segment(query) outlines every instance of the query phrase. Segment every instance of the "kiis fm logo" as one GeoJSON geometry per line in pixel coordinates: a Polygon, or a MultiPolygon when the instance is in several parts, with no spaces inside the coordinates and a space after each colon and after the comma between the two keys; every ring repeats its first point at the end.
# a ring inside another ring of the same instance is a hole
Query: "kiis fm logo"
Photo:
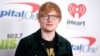
{"type": "Polygon", "coordinates": [[[78,14],[78,18],[82,17],[85,13],[86,11],[86,6],[83,4],[76,5],[75,3],[71,3],[68,7],[69,14],[70,13],[73,17],[74,19],[77,12],[78,14]]]}
{"type": "Polygon", "coordinates": [[[34,14],[32,13],[34,13],[39,9],[39,5],[34,3],[30,3],[22,2],[17,2],[13,3],[5,3],[8,4],[14,4],[12,5],[16,4],[20,4],[21,6],[21,4],[28,5],[32,7],[32,11],[27,11],[21,10],[23,11],[17,11],[12,9],[4,10],[0,10],[0,18],[7,16],[8,17],[19,17],[23,18],[30,19],[34,18],[34,14]]]}

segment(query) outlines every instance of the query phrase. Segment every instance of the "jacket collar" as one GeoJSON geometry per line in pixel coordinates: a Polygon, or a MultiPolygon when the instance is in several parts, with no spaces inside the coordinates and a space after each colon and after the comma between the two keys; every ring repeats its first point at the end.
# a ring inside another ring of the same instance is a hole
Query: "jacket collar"
{"type": "MultiPolygon", "coordinates": [[[[57,46],[62,46],[63,44],[61,38],[61,36],[56,32],[55,31],[56,35],[55,36],[57,40],[57,46]]],[[[41,33],[41,29],[40,29],[35,33],[36,35],[36,39],[38,39],[42,45],[43,43],[41,33]]]]}

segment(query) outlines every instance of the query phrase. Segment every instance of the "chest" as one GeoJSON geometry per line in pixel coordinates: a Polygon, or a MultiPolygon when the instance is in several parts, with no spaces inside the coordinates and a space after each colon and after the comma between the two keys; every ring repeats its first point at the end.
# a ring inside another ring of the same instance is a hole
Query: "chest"
{"type": "Polygon", "coordinates": [[[60,46],[58,47],[57,48],[54,52],[53,49],[49,49],[45,48],[46,47],[42,45],[38,45],[36,46],[35,46],[29,49],[28,52],[29,56],[46,56],[50,55],[59,56],[67,56],[68,55],[66,49],[66,47],[62,46],[61,48],[60,46]]]}

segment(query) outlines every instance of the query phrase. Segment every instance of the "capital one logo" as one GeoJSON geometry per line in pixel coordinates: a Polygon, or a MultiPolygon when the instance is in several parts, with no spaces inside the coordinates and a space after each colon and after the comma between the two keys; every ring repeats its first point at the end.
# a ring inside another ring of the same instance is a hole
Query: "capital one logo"
{"type": "Polygon", "coordinates": [[[86,11],[86,6],[83,4],[76,5],[75,3],[71,3],[68,7],[68,10],[70,14],[71,14],[74,19],[77,12],[78,15],[78,18],[82,17],[85,13],[86,11]]]}
{"type": "Polygon", "coordinates": [[[21,4],[28,5],[32,7],[32,11],[33,13],[37,11],[39,7],[39,5],[34,3],[30,3],[26,2],[28,3],[24,2],[17,2],[13,3],[7,3],[10,4],[21,4]]]}
{"type": "Polygon", "coordinates": [[[79,37],[74,37],[78,39],[80,38],[81,39],[88,40],[89,42],[88,46],[89,44],[89,46],[93,45],[96,41],[96,38],[89,36],[83,36],[79,37]]]}
{"type": "Polygon", "coordinates": [[[79,41],[76,43],[73,42],[73,44],[72,44],[72,49],[74,51],[74,54],[78,54],[82,52],[84,53],[96,53],[98,49],[98,46],[95,45],[95,46],[93,46],[95,43],[96,42],[96,38],[93,37],[92,36],[80,36],[80,37],[74,37],[74,42],[76,38],[77,40],[83,39],[83,41],[82,42],[79,42],[79,41]],[[88,44],[86,44],[87,42],[84,42],[84,40],[87,40],[88,41],[88,44]],[[79,42],[79,43],[78,42],[79,42]]]}
{"type": "Polygon", "coordinates": [[[23,5],[29,5],[27,6],[32,7],[32,11],[25,11],[25,8],[24,10],[22,9],[21,11],[17,11],[16,9],[9,8],[11,9],[0,10],[0,18],[2,18],[6,16],[7,17],[14,17],[21,18],[21,19],[17,21],[19,21],[23,19],[23,18],[26,19],[35,19],[35,13],[39,8],[40,7],[39,4],[27,2],[15,2],[11,3],[6,3],[6,5],[12,4],[14,8],[15,3],[16,4],[18,4],[22,6],[23,5]]]}

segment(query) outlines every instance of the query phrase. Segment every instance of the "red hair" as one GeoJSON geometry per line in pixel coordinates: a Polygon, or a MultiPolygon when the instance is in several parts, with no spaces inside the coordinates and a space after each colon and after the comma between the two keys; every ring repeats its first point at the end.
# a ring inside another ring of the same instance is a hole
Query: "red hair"
{"type": "Polygon", "coordinates": [[[45,3],[40,7],[38,15],[38,18],[42,17],[40,16],[46,14],[52,11],[56,11],[58,17],[61,18],[62,16],[61,15],[61,11],[58,5],[52,2],[47,2],[45,3]]]}

